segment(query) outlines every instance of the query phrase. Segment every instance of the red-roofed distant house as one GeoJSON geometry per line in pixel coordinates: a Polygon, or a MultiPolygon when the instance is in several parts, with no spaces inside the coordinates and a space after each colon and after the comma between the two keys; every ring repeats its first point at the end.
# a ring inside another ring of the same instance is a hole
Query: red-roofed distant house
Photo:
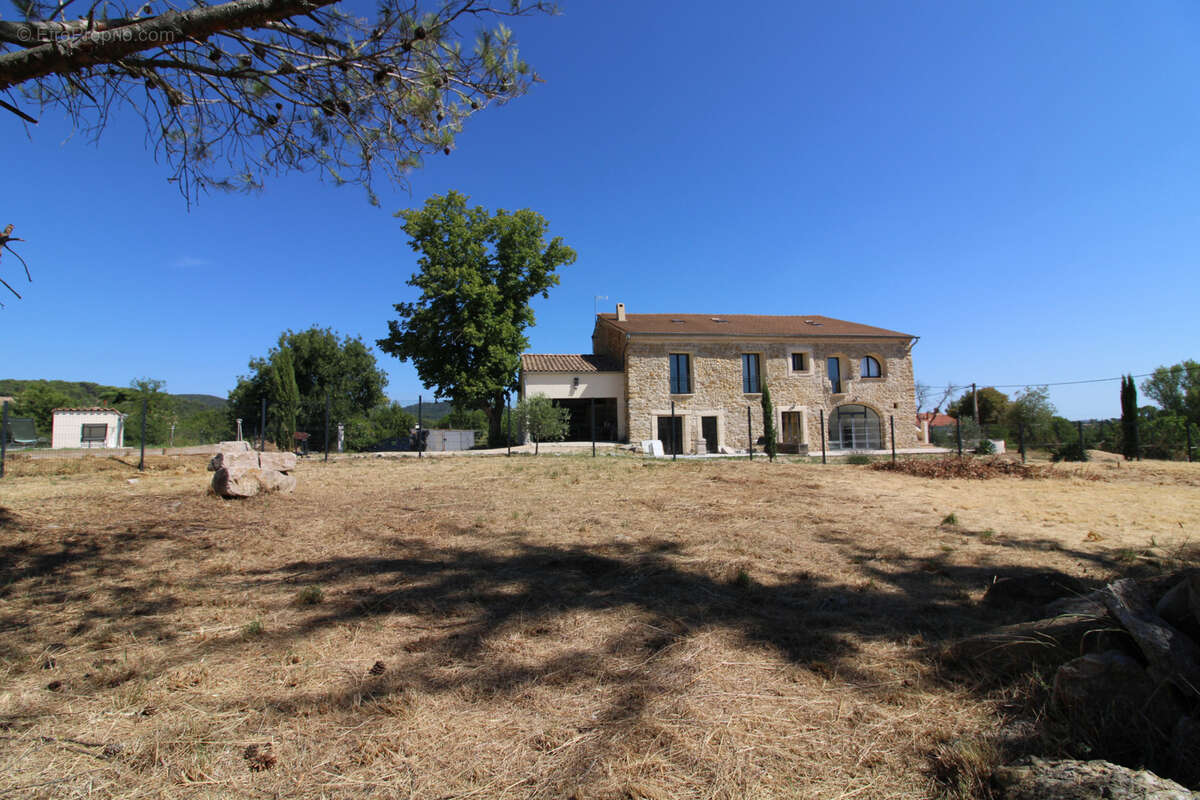
{"type": "Polygon", "coordinates": [[[721,447],[743,450],[762,436],[761,386],[770,385],[780,442],[791,452],[818,451],[823,443],[832,450],[857,451],[891,448],[893,420],[897,448],[918,446],[911,351],[917,336],[821,316],[674,314],[628,314],[620,302],[615,313],[596,314],[591,354],[524,354],[519,385],[522,396],[544,394],[571,410],[572,438],[589,439],[593,400],[598,425],[614,435],[599,438],[637,441],[656,438],[679,453],[718,452],[721,447]]]}
{"type": "Polygon", "coordinates": [[[918,425],[921,430],[921,440],[928,443],[935,429],[945,430],[954,428],[957,424],[957,420],[948,415],[937,412],[922,412],[917,414],[918,425]]]}

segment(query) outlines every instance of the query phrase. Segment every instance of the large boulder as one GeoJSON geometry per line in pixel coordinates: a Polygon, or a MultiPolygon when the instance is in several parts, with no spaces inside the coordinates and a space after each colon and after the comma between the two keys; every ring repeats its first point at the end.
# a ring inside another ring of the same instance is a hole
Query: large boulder
{"type": "Polygon", "coordinates": [[[209,462],[208,470],[214,471],[224,468],[233,469],[260,468],[259,455],[256,451],[218,451],[209,462]]]}
{"type": "Polygon", "coordinates": [[[261,487],[261,471],[256,467],[241,467],[235,468],[221,467],[215,470],[212,482],[212,488],[218,495],[228,498],[248,498],[258,494],[261,487]]]}
{"type": "Polygon", "coordinates": [[[1138,763],[1145,752],[1170,749],[1166,738],[1186,711],[1172,687],[1155,681],[1136,659],[1118,649],[1103,652],[1086,654],[1063,665],[1056,672],[1053,684],[1054,703],[1069,725],[1073,739],[1085,743],[1093,752],[1123,763],[1138,763]]]}
{"type": "Polygon", "coordinates": [[[260,483],[262,492],[280,492],[289,494],[295,491],[297,481],[295,476],[277,470],[264,468],[260,470],[260,483]]]}
{"type": "Polygon", "coordinates": [[[1045,760],[1031,757],[1011,765],[999,768],[992,775],[1001,800],[1200,800],[1200,793],[1193,793],[1178,783],[1141,770],[1134,770],[1104,761],[1045,760]]]}
{"type": "Polygon", "coordinates": [[[1054,570],[1026,575],[1000,578],[990,585],[983,598],[983,604],[994,608],[1006,608],[1016,605],[1033,605],[1042,606],[1053,601],[1065,598],[1080,598],[1090,590],[1081,581],[1069,575],[1054,570]]]}
{"type": "Polygon", "coordinates": [[[216,451],[208,466],[208,471],[214,471],[224,466],[231,466],[236,457],[244,455],[245,461],[238,462],[244,465],[248,464],[249,456],[254,455],[254,466],[258,467],[257,460],[257,454],[251,449],[249,441],[225,441],[217,444],[216,451]]]}
{"type": "Polygon", "coordinates": [[[294,453],[288,452],[262,452],[258,454],[260,468],[264,470],[274,470],[280,472],[289,472],[295,469],[297,464],[297,457],[294,453]]]}
{"type": "Polygon", "coordinates": [[[996,676],[1021,674],[1036,666],[1056,667],[1078,656],[1083,650],[1085,640],[1113,624],[1102,604],[1079,599],[1068,609],[1054,617],[1001,627],[957,641],[944,650],[943,657],[949,663],[968,666],[996,676]]]}
{"type": "Polygon", "coordinates": [[[296,478],[292,475],[271,469],[260,469],[256,467],[223,467],[215,470],[211,488],[219,495],[228,498],[247,498],[262,493],[293,493],[296,487],[296,478]]]}

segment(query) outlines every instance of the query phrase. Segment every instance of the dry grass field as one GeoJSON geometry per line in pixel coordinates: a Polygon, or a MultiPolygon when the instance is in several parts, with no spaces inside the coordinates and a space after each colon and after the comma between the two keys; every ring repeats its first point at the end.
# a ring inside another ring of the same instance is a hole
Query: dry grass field
{"type": "Polygon", "coordinates": [[[942,644],[1004,621],[976,604],[993,578],[1052,567],[1094,581],[1168,562],[1200,537],[1200,465],[1141,463],[1060,467],[1047,479],[934,480],[852,466],[732,461],[651,462],[629,457],[544,457],[303,461],[296,494],[226,502],[208,494],[203,458],[152,458],[144,475],[114,461],[13,461],[0,489],[0,797],[575,798],[926,798],[955,792],[953,768],[987,760],[1000,738],[1023,725],[1017,689],[977,684],[942,671],[933,655],[942,644]]]}

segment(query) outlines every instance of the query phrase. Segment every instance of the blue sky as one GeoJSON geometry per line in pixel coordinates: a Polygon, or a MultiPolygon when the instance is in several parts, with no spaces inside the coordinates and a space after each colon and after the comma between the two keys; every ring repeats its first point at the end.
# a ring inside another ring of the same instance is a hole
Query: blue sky
{"type": "MultiPolygon", "coordinates": [[[[537,299],[531,351],[587,351],[595,296],[624,301],[632,312],[821,314],[918,334],[914,360],[918,380],[934,384],[1033,384],[1114,376],[1198,357],[1200,177],[1200,7],[1191,2],[761,2],[738,9],[725,2],[566,2],[561,16],[514,21],[522,54],[544,78],[527,96],[472,118],[451,156],[430,158],[406,192],[380,185],[380,209],[357,187],[336,188],[309,174],[270,179],[259,195],[208,195],[189,211],[133,118],[118,119],[94,146],[53,113],[28,132],[10,116],[0,118],[6,189],[2,223],[14,222],[35,278],[0,314],[6,343],[0,377],[87,380],[122,385],[137,375],[163,378],[172,392],[227,393],[252,356],[264,354],[283,330],[319,324],[372,341],[385,334],[392,304],[415,294],[405,283],[416,263],[393,212],[454,188],[487,208],[534,208],[580,255],[547,300],[537,299]]],[[[1051,397],[1064,417],[1117,416],[1118,382],[1052,387],[1051,397]]],[[[412,367],[380,354],[393,399],[411,403],[423,391],[412,367]]],[[[20,265],[6,254],[0,264],[9,280],[20,265]]]]}

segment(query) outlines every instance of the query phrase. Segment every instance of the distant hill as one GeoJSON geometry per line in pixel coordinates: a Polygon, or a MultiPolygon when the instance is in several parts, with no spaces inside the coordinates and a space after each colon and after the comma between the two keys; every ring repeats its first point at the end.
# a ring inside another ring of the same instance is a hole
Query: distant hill
{"type": "Polygon", "coordinates": [[[181,407],[185,406],[190,409],[223,409],[227,407],[227,402],[226,398],[207,394],[177,394],[171,395],[180,402],[181,407]]]}
{"type": "MultiPolygon", "coordinates": [[[[431,425],[449,414],[452,408],[451,402],[427,402],[423,404],[422,413],[423,422],[427,425],[431,425]]],[[[405,411],[413,415],[414,419],[418,414],[418,404],[412,404],[403,407],[405,411]]]]}
{"type": "MultiPolygon", "coordinates": [[[[127,391],[129,387],[114,387],[86,381],[0,379],[0,396],[16,396],[30,386],[40,384],[69,398],[71,405],[82,407],[106,405],[103,395],[112,392],[127,391]]],[[[226,399],[218,396],[203,394],[171,394],[178,402],[178,413],[185,414],[208,409],[223,409],[226,405],[226,399]]]]}

